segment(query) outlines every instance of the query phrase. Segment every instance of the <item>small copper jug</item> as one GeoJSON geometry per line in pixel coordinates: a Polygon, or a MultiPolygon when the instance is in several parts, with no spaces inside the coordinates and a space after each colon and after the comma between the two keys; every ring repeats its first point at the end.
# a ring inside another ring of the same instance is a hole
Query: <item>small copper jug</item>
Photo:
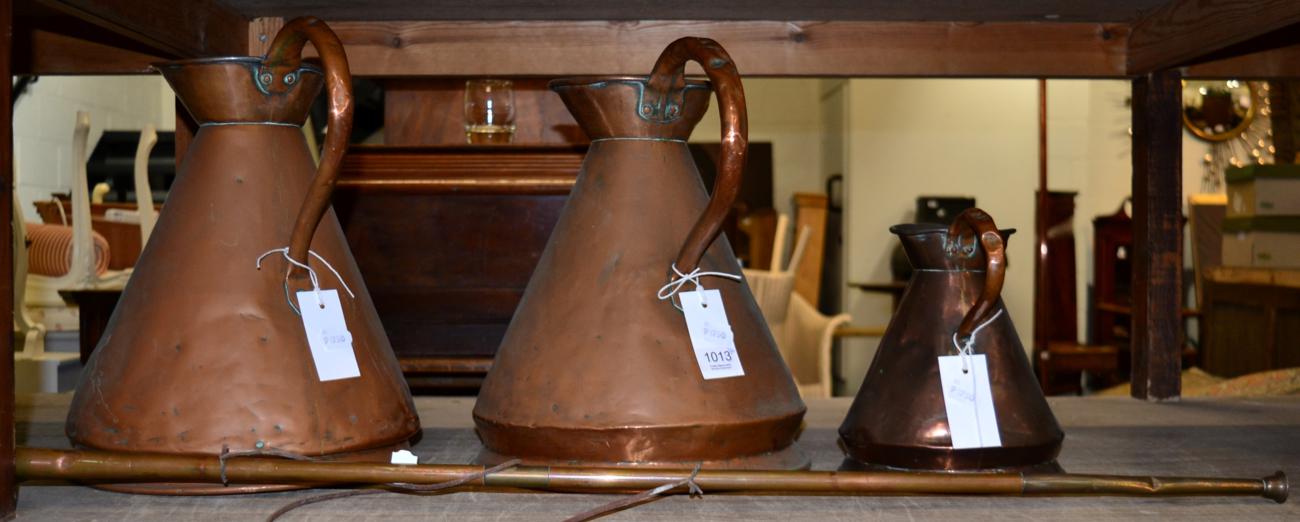
{"type": "MultiPolygon", "coordinates": [[[[351,81],[343,48],[333,33],[318,19],[293,19],[278,33],[266,57],[235,57],[189,60],[156,64],[200,126],[185,155],[165,206],[104,333],[82,374],[67,420],[66,433],[75,447],[117,451],[186,454],[263,451],[293,453],[307,457],[388,462],[392,450],[405,446],[420,430],[409,391],[329,201],[352,123],[351,81]],[[360,377],[321,381],[317,372],[302,321],[293,306],[295,290],[311,288],[303,269],[291,266],[285,256],[312,267],[324,288],[337,290],[360,377]],[[310,155],[301,127],[323,83],[330,102],[328,133],[318,169],[310,155]],[[301,62],[301,51],[308,40],[319,50],[323,68],[301,62]],[[288,251],[265,258],[258,270],[259,255],[288,244],[288,251]]],[[[289,489],[282,485],[137,484],[112,487],[133,492],[167,494],[210,494],[289,489]]]]}
{"type": "Polygon", "coordinates": [[[551,84],[592,141],[578,179],[502,342],[472,413],[485,448],[478,461],[488,463],[515,456],[529,463],[687,467],[702,463],[707,467],[802,468],[808,459],[793,443],[806,408],[746,284],[719,277],[705,277],[706,288],[719,290],[745,375],[704,380],[681,311],[655,294],[669,281],[672,265],[684,274],[695,270],[741,274],[740,267],[727,240],[718,237],[721,224],[739,189],[747,144],[746,114],[742,87],[736,68],[725,51],[712,40],[685,37],[671,44],[661,55],[651,76],[557,80],[551,84]],[[685,80],[684,69],[687,59],[701,63],[721,104],[723,152],[712,200],[706,192],[685,141],[708,107],[710,83],[685,80]]]}
{"type": "Polygon", "coordinates": [[[890,231],[898,235],[914,270],[861,387],[839,432],[842,447],[852,463],[911,469],[952,470],[1008,469],[1053,466],[1064,436],[1040,388],[1000,296],[1006,270],[1005,243],[1014,230],[998,230],[991,216],[979,209],[967,209],[949,226],[922,224],[895,225],[890,231]],[[950,435],[937,357],[956,354],[978,329],[974,353],[984,354],[1002,447],[954,449],[950,435]]]}

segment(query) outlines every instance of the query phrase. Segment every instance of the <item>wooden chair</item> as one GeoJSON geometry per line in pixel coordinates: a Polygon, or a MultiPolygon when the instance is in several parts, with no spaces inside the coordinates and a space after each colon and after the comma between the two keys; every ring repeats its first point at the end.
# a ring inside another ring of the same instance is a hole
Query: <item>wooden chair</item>
{"type": "MultiPolygon", "coordinates": [[[[771,268],[773,247],[776,239],[778,229],[783,226],[777,223],[780,217],[775,209],[765,208],[750,212],[739,218],[737,228],[745,237],[747,255],[741,256],[741,251],[736,254],[746,261],[743,265],[750,268],[765,270],[771,268]]],[[[736,241],[739,250],[741,241],[736,241]]]]}
{"type": "MultiPolygon", "coordinates": [[[[1094,218],[1094,261],[1095,279],[1090,312],[1091,320],[1090,342],[1115,346],[1118,350],[1118,377],[1128,380],[1131,361],[1132,297],[1132,258],[1135,254],[1132,218],[1128,215],[1126,208],[1129,202],[1127,198],[1115,213],[1094,218]]],[[[1184,368],[1195,364],[1196,350],[1185,342],[1182,356],[1184,368]]],[[[1188,319],[1200,315],[1196,308],[1181,308],[1181,314],[1186,329],[1188,319]]],[[[1180,226],[1187,227],[1187,217],[1181,215],[1180,226]]],[[[1115,382],[1104,382],[1098,384],[1109,385],[1115,382]]]]}
{"type": "Polygon", "coordinates": [[[795,226],[797,230],[806,230],[808,235],[806,239],[807,244],[798,258],[791,258],[791,264],[797,266],[795,292],[801,296],[809,303],[815,306],[819,303],[825,255],[826,232],[828,215],[829,199],[826,194],[816,193],[797,193],[792,197],[795,210],[795,226]]]}
{"type": "Polygon", "coordinates": [[[1133,222],[1125,208],[1128,203],[1127,198],[1115,213],[1097,217],[1093,220],[1094,234],[1094,283],[1090,307],[1090,329],[1089,340],[1094,343],[1112,345],[1129,345],[1131,323],[1130,312],[1132,304],[1131,291],[1133,244],[1133,222]]]}
{"type": "MultiPolygon", "coordinates": [[[[1128,199],[1114,213],[1097,217],[1093,220],[1094,234],[1094,281],[1089,313],[1090,323],[1088,343],[1082,344],[1065,336],[1044,339],[1037,360],[1041,384],[1046,394],[1079,393],[1088,388],[1108,387],[1128,379],[1131,361],[1130,338],[1132,315],[1132,258],[1134,254],[1133,221],[1126,210],[1128,199]],[[1081,378],[1085,373],[1090,382],[1084,384],[1081,378]]],[[[1065,265],[1073,272],[1073,249],[1069,248],[1068,260],[1055,258],[1050,239],[1044,258],[1054,260],[1046,266],[1065,265]]],[[[1074,321],[1074,308],[1067,313],[1049,314],[1047,321],[1074,321]]],[[[1196,351],[1188,347],[1183,354],[1184,366],[1192,365],[1196,351]]],[[[1196,310],[1183,310],[1183,318],[1195,316],[1196,310]]],[[[1043,291],[1052,292],[1058,290],[1049,282],[1043,291]]]]}
{"type": "MultiPolygon", "coordinates": [[[[1038,210],[1045,214],[1047,226],[1040,232],[1039,253],[1036,263],[1034,350],[1040,385],[1047,395],[1083,392],[1083,374],[1104,380],[1114,380],[1119,368],[1119,349],[1111,344],[1081,344],[1078,339],[1075,246],[1073,226],[1075,192],[1050,192],[1041,200],[1048,207],[1038,210]]],[[[1099,230],[1094,238],[1096,253],[1113,252],[1108,242],[1112,238],[1099,230]]],[[[1112,256],[1098,254],[1096,267],[1099,275],[1104,271],[1110,275],[1114,266],[1100,258],[1112,256]]]]}

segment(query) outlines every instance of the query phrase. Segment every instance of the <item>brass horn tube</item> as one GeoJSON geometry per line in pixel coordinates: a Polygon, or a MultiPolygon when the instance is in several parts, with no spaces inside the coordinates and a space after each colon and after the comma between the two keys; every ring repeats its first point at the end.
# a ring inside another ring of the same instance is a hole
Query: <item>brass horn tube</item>
{"type": "MultiPolygon", "coordinates": [[[[1288,493],[1288,481],[1282,471],[1260,479],[1234,478],[1164,477],[1072,474],[907,472],[901,471],[799,471],[701,470],[693,481],[707,492],[752,493],[895,495],[941,494],[945,495],[1078,496],[1258,496],[1284,503],[1288,493]]],[[[166,482],[221,483],[222,466],[219,457],[47,449],[19,447],[15,454],[17,476],[22,480],[56,480],[93,483],[166,482]]],[[[226,460],[225,477],[232,483],[249,484],[266,483],[379,485],[389,483],[435,484],[483,470],[483,466],[457,465],[408,465],[307,461],[255,457],[226,460]]],[[[689,470],[624,468],[521,466],[491,474],[473,486],[490,488],[598,492],[618,492],[647,489],[687,478],[689,470]]]]}

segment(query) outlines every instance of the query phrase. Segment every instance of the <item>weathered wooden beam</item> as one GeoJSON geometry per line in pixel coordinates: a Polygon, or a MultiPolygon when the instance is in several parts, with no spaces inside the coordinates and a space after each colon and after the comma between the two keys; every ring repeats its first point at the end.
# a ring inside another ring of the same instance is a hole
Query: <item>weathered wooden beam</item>
{"type": "Polygon", "coordinates": [[[0,228],[0,287],[0,317],[8,318],[9,335],[0,335],[0,387],[0,519],[8,520],[14,517],[17,503],[18,486],[15,474],[15,430],[14,417],[15,409],[14,338],[12,334],[14,293],[13,260],[13,140],[11,55],[13,27],[13,6],[11,0],[0,0],[0,77],[5,78],[0,84],[0,212],[6,224],[0,228]]]}
{"type": "Polygon", "coordinates": [[[633,21],[651,18],[667,20],[788,20],[803,19],[859,21],[956,21],[960,22],[1021,21],[1085,22],[1131,22],[1138,12],[1162,4],[1165,0],[1089,0],[1085,1],[1005,0],[803,0],[796,2],[788,0],[643,0],[625,1],[595,0],[489,0],[461,1],[397,0],[377,1],[231,0],[231,4],[250,17],[291,17],[309,15],[328,20],[412,20],[487,21],[590,20],[633,21]]]}
{"type": "Polygon", "coordinates": [[[1279,78],[1300,78],[1300,44],[1190,65],[1185,68],[1184,77],[1193,78],[1256,79],[1279,78]]]}
{"type": "Polygon", "coordinates": [[[248,31],[248,47],[247,54],[250,56],[264,56],[268,51],[271,44],[279,30],[284,26],[285,19],[276,17],[266,17],[262,18],[256,18],[250,21],[248,31]]]}
{"type": "Polygon", "coordinates": [[[1133,150],[1132,195],[1135,251],[1132,260],[1132,397],[1149,400],[1166,400],[1179,398],[1181,383],[1181,352],[1183,333],[1180,315],[1182,267],[1181,191],[1182,186],[1181,149],[1181,77],[1176,70],[1164,70],[1137,78],[1133,82],[1132,108],[1133,150]]]}
{"type": "Polygon", "coordinates": [[[97,74],[153,74],[151,63],[162,61],[162,57],[96,41],[39,29],[17,28],[14,35],[13,58],[13,74],[50,75],[97,74]]]}
{"type": "Polygon", "coordinates": [[[1295,0],[1172,0],[1165,5],[1151,12],[1134,23],[1127,50],[1128,62],[1127,72],[1136,75],[1187,64],[1221,49],[1266,33],[1300,22],[1300,3],[1295,0]]]}
{"type": "Polygon", "coordinates": [[[104,28],[157,50],[168,57],[184,58],[246,54],[248,42],[248,21],[236,12],[213,0],[37,0],[40,4],[104,28]]]}
{"type": "Polygon", "coordinates": [[[665,45],[679,37],[689,35],[711,37],[725,46],[748,76],[1123,77],[1128,27],[1108,24],[1015,22],[1009,23],[887,22],[671,21],[613,22],[596,21],[470,22],[329,22],[346,45],[353,75],[379,77],[410,76],[534,76],[646,74],[665,45]]]}

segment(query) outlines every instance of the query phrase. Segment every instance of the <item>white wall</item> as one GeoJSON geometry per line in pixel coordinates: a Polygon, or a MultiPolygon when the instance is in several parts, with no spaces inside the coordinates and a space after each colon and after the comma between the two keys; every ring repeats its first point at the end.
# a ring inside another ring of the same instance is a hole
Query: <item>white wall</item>
{"type": "Polygon", "coordinates": [[[40,78],[16,104],[14,112],[14,148],[19,161],[18,191],[23,211],[29,221],[40,222],[32,202],[50,198],[53,192],[70,192],[74,162],[71,157],[72,134],[77,111],[90,111],[91,117],[90,150],[105,130],[137,130],[147,123],[154,123],[160,131],[175,130],[174,97],[170,89],[159,76],[52,76],[40,78]]]}
{"type": "MultiPolygon", "coordinates": [[[[793,219],[792,196],[798,192],[820,193],[824,190],[821,179],[821,146],[820,109],[818,101],[819,79],[745,79],[743,82],[748,110],[749,142],[771,142],[773,146],[773,195],[775,208],[793,219]]],[[[715,100],[691,136],[690,142],[720,142],[720,123],[715,100]]]]}

